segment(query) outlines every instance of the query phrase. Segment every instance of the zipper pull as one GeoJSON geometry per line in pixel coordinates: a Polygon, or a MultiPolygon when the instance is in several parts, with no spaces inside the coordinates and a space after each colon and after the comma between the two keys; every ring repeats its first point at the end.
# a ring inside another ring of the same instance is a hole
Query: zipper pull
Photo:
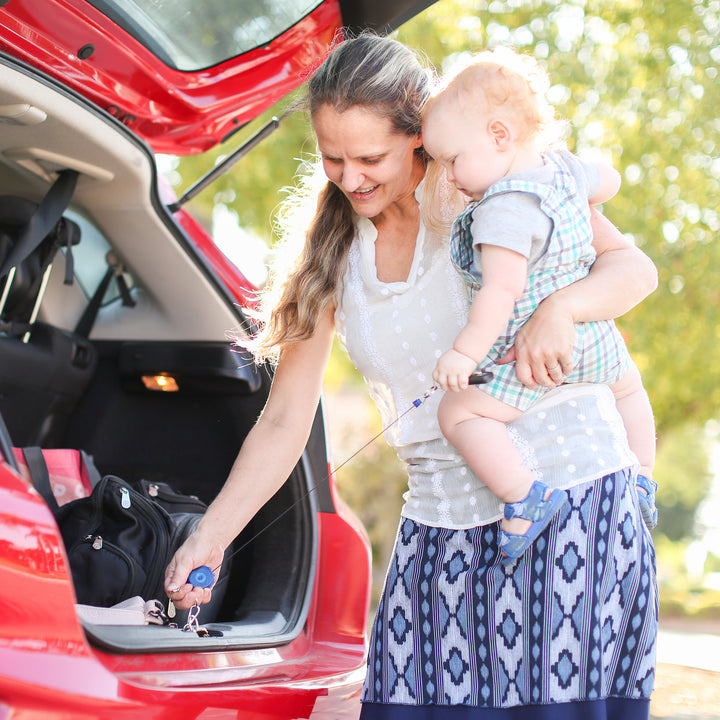
{"type": "Polygon", "coordinates": [[[131,499],[129,491],[127,488],[120,488],[121,498],[121,504],[122,508],[127,509],[131,507],[131,499]]]}
{"type": "Polygon", "coordinates": [[[98,535],[93,540],[92,546],[94,550],[101,550],[103,545],[103,541],[102,537],[98,535]]]}
{"type": "Polygon", "coordinates": [[[148,485],[148,495],[153,498],[158,497],[159,493],[159,486],[155,484],[152,484],[148,485]]]}

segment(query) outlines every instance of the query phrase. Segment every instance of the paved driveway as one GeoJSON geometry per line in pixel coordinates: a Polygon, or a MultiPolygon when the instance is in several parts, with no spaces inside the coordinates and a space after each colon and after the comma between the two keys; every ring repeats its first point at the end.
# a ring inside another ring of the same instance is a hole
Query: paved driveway
{"type": "Polygon", "coordinates": [[[692,623],[662,620],[658,640],[658,663],[655,689],[651,703],[651,719],[656,720],[720,720],[720,623],[692,623]]]}

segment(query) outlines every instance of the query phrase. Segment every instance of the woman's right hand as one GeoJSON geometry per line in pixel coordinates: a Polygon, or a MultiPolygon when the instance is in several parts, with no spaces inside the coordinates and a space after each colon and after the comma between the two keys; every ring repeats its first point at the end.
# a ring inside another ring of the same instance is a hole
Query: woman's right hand
{"type": "Polygon", "coordinates": [[[521,329],[512,348],[497,364],[504,364],[514,360],[516,364],[516,375],[519,381],[529,388],[534,388],[539,385],[552,388],[560,385],[573,369],[572,355],[575,341],[575,325],[573,317],[561,300],[561,290],[539,304],[534,313],[521,329]]]}
{"type": "Polygon", "coordinates": [[[595,209],[591,209],[591,221],[593,232],[593,245],[598,256],[587,276],[557,291],[541,302],[516,339],[515,345],[500,362],[516,361],[516,375],[521,382],[531,388],[539,386],[554,387],[562,383],[564,377],[572,372],[572,352],[575,339],[575,323],[614,319],[627,312],[657,288],[657,271],[652,261],[642,251],[630,244],[617,228],[595,209]]]}
{"type": "Polygon", "coordinates": [[[223,562],[224,548],[220,542],[206,537],[201,533],[197,531],[191,535],[187,539],[174,554],[166,570],[164,582],[166,593],[177,609],[188,609],[196,603],[203,604],[210,601],[212,593],[212,588],[202,588],[194,587],[186,581],[193,569],[203,566],[209,567],[215,575],[215,583],[219,580],[217,572],[223,562]]]}

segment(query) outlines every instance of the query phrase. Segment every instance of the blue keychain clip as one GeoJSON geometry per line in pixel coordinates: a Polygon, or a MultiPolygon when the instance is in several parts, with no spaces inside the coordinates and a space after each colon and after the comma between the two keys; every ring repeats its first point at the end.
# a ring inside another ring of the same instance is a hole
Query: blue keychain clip
{"type": "Polygon", "coordinates": [[[209,567],[205,566],[201,566],[196,568],[189,574],[187,582],[195,587],[204,588],[210,588],[214,584],[215,576],[209,567]]]}

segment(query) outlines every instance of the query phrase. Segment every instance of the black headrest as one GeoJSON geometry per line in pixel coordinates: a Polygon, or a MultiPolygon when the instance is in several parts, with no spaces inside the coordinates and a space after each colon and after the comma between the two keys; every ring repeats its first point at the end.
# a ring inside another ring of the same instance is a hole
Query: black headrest
{"type": "MultiPolygon", "coordinates": [[[[19,319],[28,313],[32,307],[44,272],[60,247],[70,247],[80,242],[80,229],[77,224],[62,216],[34,251],[16,267],[5,303],[1,309],[3,318],[19,319]]],[[[21,197],[9,196],[0,196],[0,267],[15,246],[23,230],[38,208],[38,204],[21,197]]],[[[0,298],[2,296],[7,278],[0,280],[0,298]]]]}

